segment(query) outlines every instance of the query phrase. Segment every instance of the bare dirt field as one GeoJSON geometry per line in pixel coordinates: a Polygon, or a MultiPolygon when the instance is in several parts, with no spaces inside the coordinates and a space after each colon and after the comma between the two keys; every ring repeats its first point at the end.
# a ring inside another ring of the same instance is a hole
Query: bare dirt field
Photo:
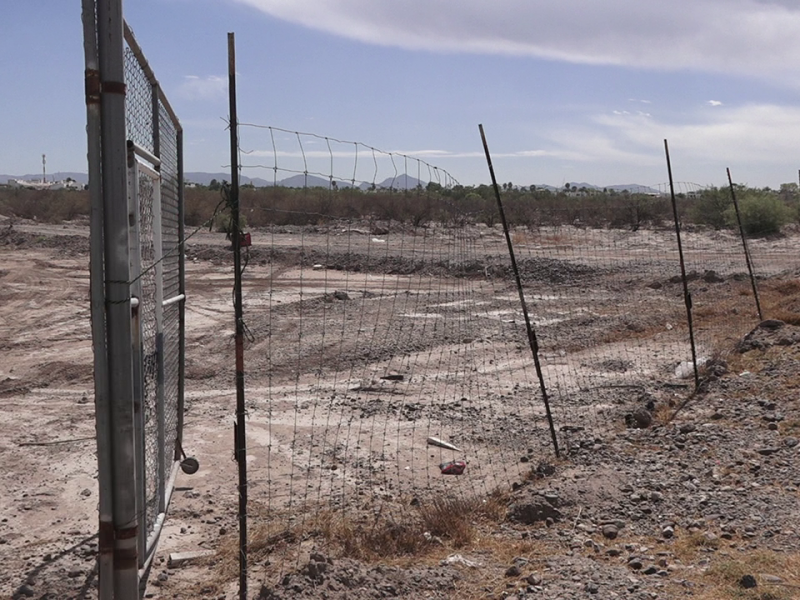
{"type": "MultiPolygon", "coordinates": [[[[551,231],[514,233],[562,457],[556,457],[501,232],[476,227],[457,236],[443,231],[373,233],[368,230],[307,227],[256,232],[245,273],[246,365],[251,548],[250,597],[257,598],[683,598],[792,599],[800,582],[798,349],[800,305],[796,236],[752,242],[766,316],[785,319],[759,328],[736,239],[717,232],[686,232],[699,353],[708,362],[702,394],[691,397],[692,377],[676,367],[690,358],[678,261],[667,231],[551,231]],[[455,458],[468,461],[464,476],[442,476],[438,465],[455,458]],[[459,452],[425,444],[428,437],[451,441],[459,452]]],[[[88,284],[88,228],[84,225],[0,224],[0,598],[96,598],[97,494],[88,284]]],[[[235,409],[231,254],[222,235],[202,231],[187,242],[187,323],[185,451],[201,460],[199,473],[179,476],[147,591],[150,598],[236,598],[236,465],[232,458],[235,409]],[[169,565],[170,552],[212,550],[212,555],[192,565],[169,565]]]]}

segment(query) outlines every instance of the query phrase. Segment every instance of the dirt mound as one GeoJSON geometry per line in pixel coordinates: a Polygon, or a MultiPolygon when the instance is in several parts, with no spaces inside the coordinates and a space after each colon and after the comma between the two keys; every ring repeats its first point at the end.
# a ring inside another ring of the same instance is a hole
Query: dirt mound
{"type": "MultiPolygon", "coordinates": [[[[299,265],[305,268],[322,265],[327,269],[357,273],[362,272],[387,275],[420,275],[424,276],[468,278],[489,276],[498,279],[511,280],[513,273],[509,260],[505,257],[486,257],[479,259],[419,259],[403,256],[349,252],[325,252],[313,249],[291,249],[251,247],[249,251],[249,263],[273,263],[283,265],[299,265]]],[[[539,281],[553,283],[563,283],[601,275],[609,270],[566,261],[537,257],[521,259],[518,263],[521,277],[526,281],[539,281]]],[[[225,247],[199,245],[187,246],[187,259],[207,260],[218,264],[232,261],[231,249],[225,247]]]]}
{"type": "Polygon", "coordinates": [[[757,349],[764,349],[774,346],[790,346],[800,342],[800,327],[789,325],[783,321],[775,319],[768,319],[763,321],[749,333],[736,345],[737,352],[744,353],[757,349]]]}
{"type": "Polygon", "coordinates": [[[89,254],[89,238],[84,236],[67,234],[59,235],[51,235],[46,233],[38,234],[22,231],[9,227],[0,229],[0,247],[15,250],[24,250],[34,248],[54,248],[70,256],[89,254]]]}

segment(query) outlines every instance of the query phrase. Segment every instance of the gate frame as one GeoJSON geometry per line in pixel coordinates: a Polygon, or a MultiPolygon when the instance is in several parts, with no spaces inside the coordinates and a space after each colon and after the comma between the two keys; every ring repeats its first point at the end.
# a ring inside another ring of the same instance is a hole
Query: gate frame
{"type": "Polygon", "coordinates": [[[185,296],[183,177],[183,134],[181,126],[123,15],[122,0],[82,0],[86,91],[89,188],[91,201],[90,236],[90,298],[94,367],[99,505],[98,600],[136,600],[143,592],[163,525],[181,458],[184,398],[185,296]],[[158,503],[149,528],[145,501],[143,384],[140,319],[141,257],[138,239],[138,210],[131,212],[129,202],[137,199],[138,173],[143,169],[155,176],[154,189],[154,265],[148,266],[156,271],[156,337],[157,491],[158,503]],[[177,295],[164,301],[162,260],[164,252],[161,230],[162,207],[160,202],[161,178],[159,170],[162,143],[160,125],[171,126],[169,138],[174,137],[174,173],[177,240],[177,295]],[[150,85],[153,153],[138,149],[127,141],[125,51],[126,43],[150,85]],[[165,448],[165,380],[163,308],[179,302],[177,321],[178,358],[175,406],[174,449],[165,448]],[[140,154],[152,168],[135,157],[140,154]]]}

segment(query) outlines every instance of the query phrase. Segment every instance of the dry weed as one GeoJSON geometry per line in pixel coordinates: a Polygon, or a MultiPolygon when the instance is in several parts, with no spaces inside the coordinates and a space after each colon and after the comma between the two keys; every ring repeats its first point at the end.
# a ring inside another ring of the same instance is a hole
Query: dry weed
{"type": "Polygon", "coordinates": [[[768,550],[758,550],[727,556],[718,556],[698,582],[703,588],[697,596],[698,600],[787,600],[798,597],[800,574],[800,554],[796,553],[787,554],[768,550]],[[756,578],[757,586],[750,589],[744,589],[739,583],[746,574],[756,578]]]}

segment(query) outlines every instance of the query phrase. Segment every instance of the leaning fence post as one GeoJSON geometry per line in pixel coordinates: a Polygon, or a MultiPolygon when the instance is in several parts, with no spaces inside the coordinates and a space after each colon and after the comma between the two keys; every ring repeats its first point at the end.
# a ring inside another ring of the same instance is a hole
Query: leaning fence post
{"type": "Polygon", "coordinates": [[[668,143],[665,138],[664,142],[667,164],[674,221],[678,248],[681,273],[686,310],[694,373],[695,389],[699,388],[699,376],[694,335],[693,327],[692,306],[692,299],[689,291],[682,244],[679,219],[673,181],[668,143]]]}
{"type": "Polygon", "coordinates": [[[526,301],[507,221],[493,168],[489,151],[482,124],[478,124],[491,177],[511,261],[526,327],[529,344],[532,354],[537,375],[539,381],[554,450],[556,457],[560,457],[560,453],[545,382],[539,356],[539,347],[537,337],[529,316],[526,301]]]}
{"type": "Polygon", "coordinates": [[[247,600],[248,549],[247,538],[247,510],[248,492],[246,454],[246,415],[244,381],[244,329],[242,295],[241,240],[239,210],[238,123],[236,102],[235,47],[234,33],[228,33],[229,104],[230,112],[231,182],[229,198],[234,264],[234,276],[235,342],[237,414],[235,429],[235,459],[238,465],[238,482],[239,504],[238,520],[239,524],[239,600],[247,600]]]}
{"type": "Polygon", "coordinates": [[[763,321],[763,317],[760,302],[759,295],[749,250],[743,226],[737,198],[736,197],[734,185],[731,177],[730,168],[726,169],[733,203],[735,210],[739,230],[743,246],[745,257],[758,315],[760,321],[763,321]]]}

